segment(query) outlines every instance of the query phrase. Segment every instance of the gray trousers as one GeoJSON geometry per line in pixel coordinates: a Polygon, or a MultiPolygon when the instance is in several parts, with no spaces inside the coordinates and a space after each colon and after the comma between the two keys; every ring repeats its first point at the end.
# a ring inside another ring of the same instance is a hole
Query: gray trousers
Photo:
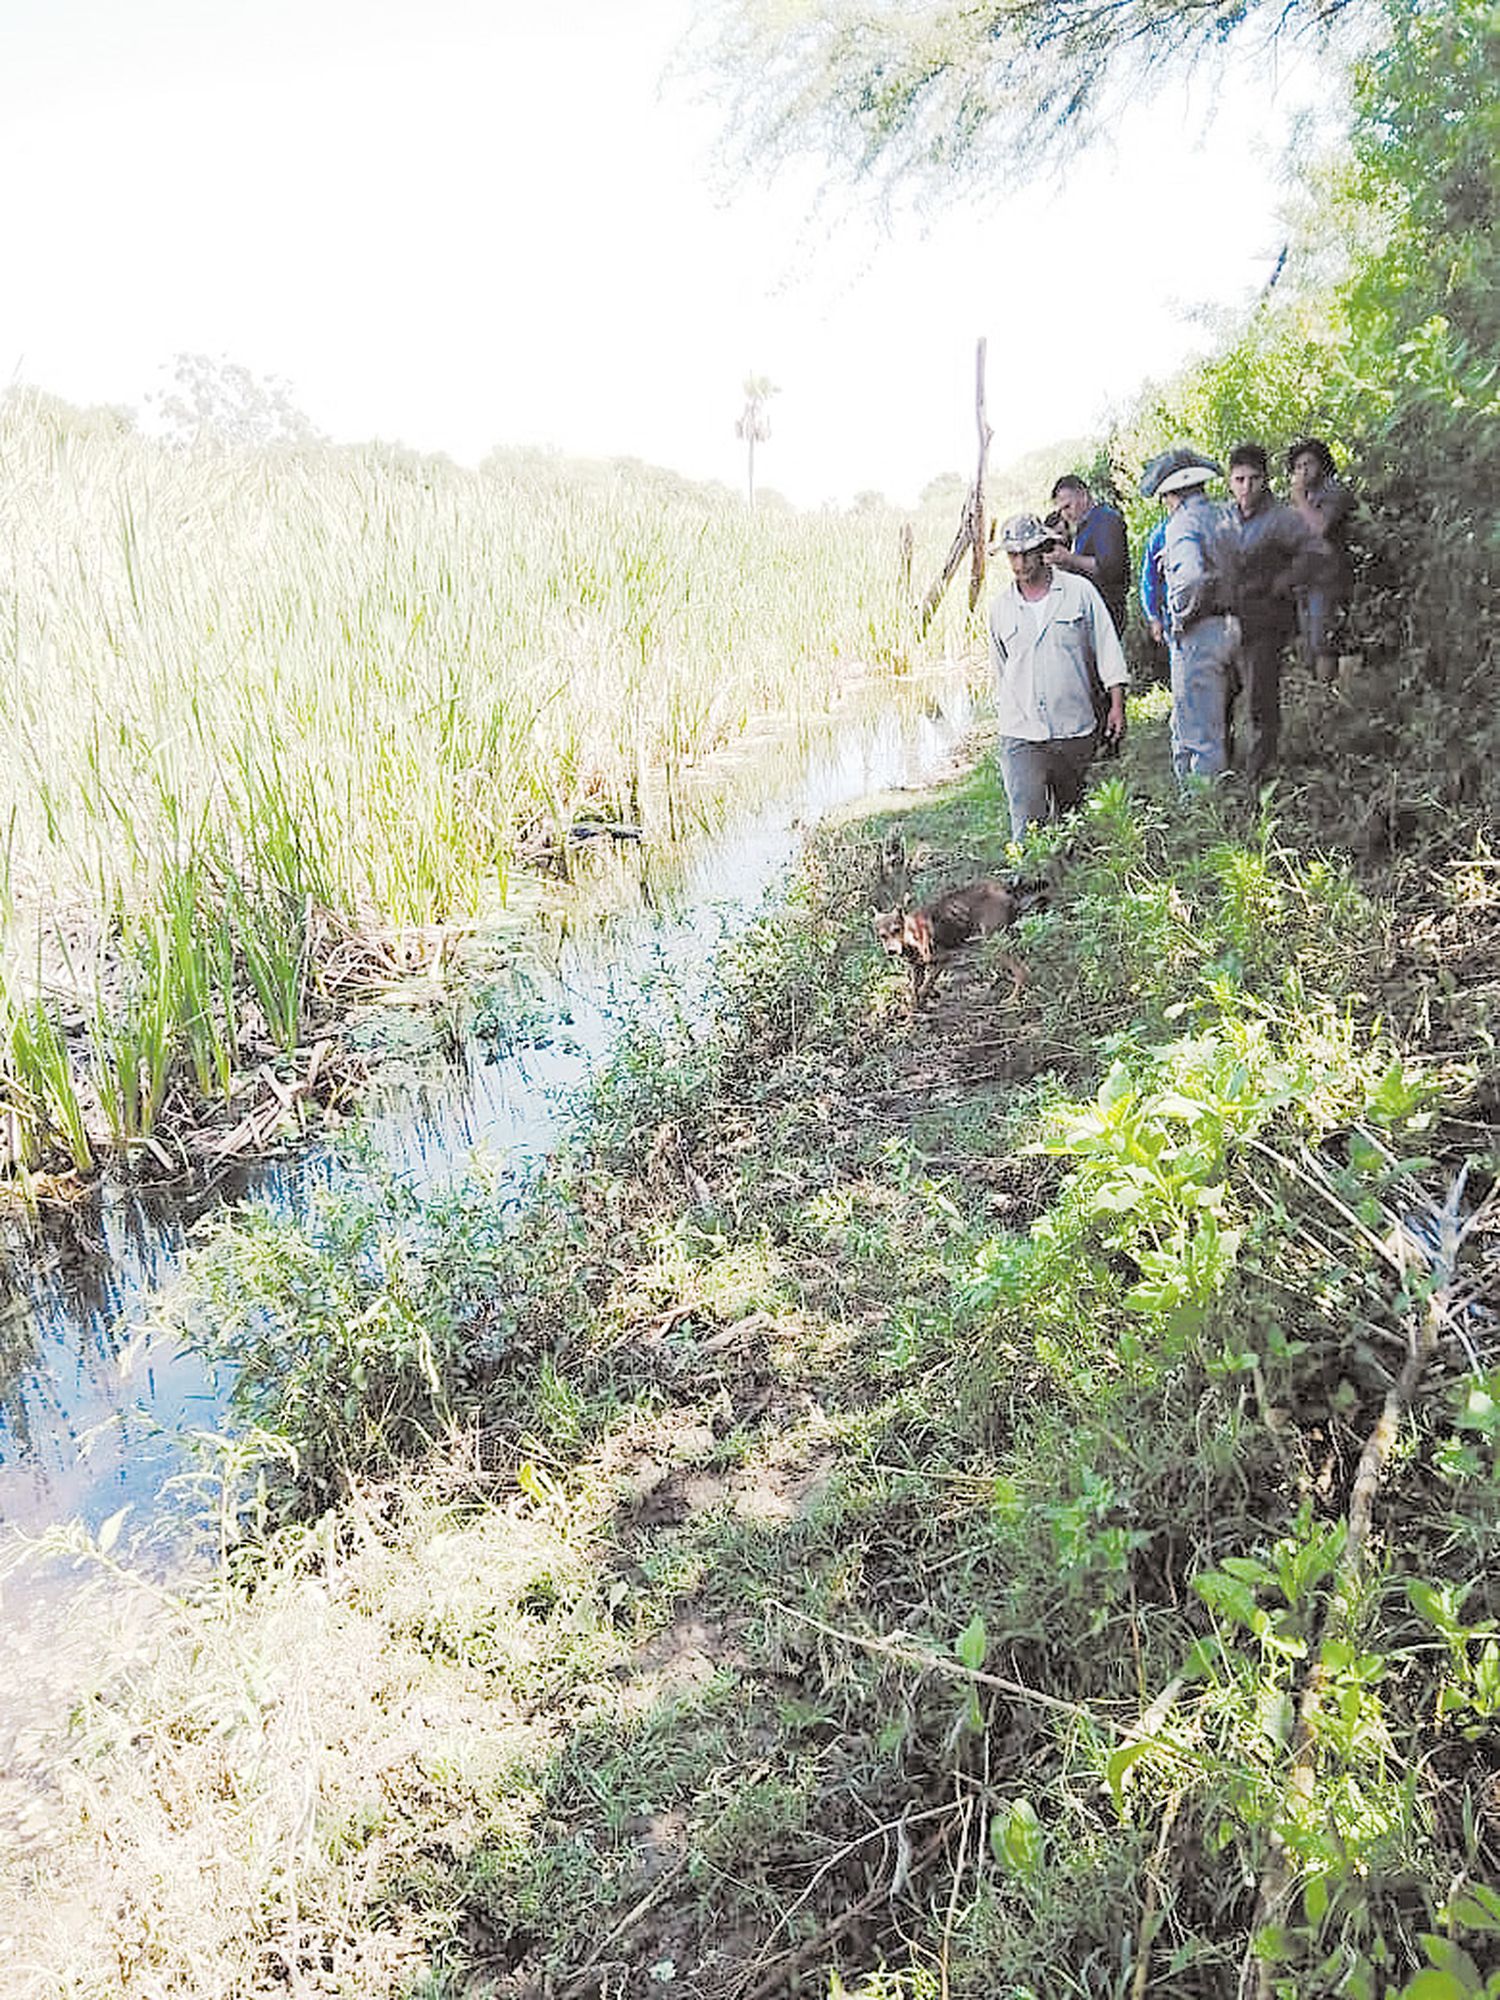
{"type": "Polygon", "coordinates": [[[1230,691],[1230,748],[1232,761],[1242,764],[1251,785],[1258,785],[1273,762],[1279,742],[1280,720],[1280,685],[1283,656],[1292,633],[1285,627],[1259,629],[1243,628],[1230,691]]]}
{"type": "Polygon", "coordinates": [[[1222,613],[1197,620],[1187,631],[1173,634],[1170,652],[1172,701],[1171,732],[1173,769],[1180,780],[1195,777],[1215,779],[1223,775],[1228,764],[1228,716],[1229,678],[1239,639],[1238,620],[1222,613]]]}
{"type": "Polygon", "coordinates": [[[1096,747],[1098,730],[1091,730],[1082,735],[1038,742],[1004,735],[998,739],[998,760],[1008,802],[1012,838],[1021,841],[1029,824],[1046,824],[1079,804],[1083,798],[1087,771],[1096,747]]]}

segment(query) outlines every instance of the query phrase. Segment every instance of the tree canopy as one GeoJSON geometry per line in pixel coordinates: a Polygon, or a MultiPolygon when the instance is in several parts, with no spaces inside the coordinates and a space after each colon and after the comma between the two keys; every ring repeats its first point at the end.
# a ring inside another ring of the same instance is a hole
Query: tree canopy
{"type": "Polygon", "coordinates": [[[711,0],[702,13],[687,59],[721,91],[730,109],[729,151],[763,166],[802,152],[816,153],[850,181],[913,193],[944,192],[1012,166],[1056,163],[1149,83],[1222,58],[1231,45],[1268,44],[1285,35],[1325,37],[1360,0],[978,0],[711,0]]]}

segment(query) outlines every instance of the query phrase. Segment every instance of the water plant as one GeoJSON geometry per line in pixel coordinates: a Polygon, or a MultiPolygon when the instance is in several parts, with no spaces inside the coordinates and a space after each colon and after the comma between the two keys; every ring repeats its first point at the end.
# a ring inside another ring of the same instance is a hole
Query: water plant
{"type": "Polygon", "coordinates": [[[674,830],[691,818],[683,774],[742,733],[751,718],[826,710],[851,677],[897,655],[906,620],[891,523],[883,516],[798,515],[769,503],[750,517],[732,495],[626,467],[577,466],[539,454],[498,454],[478,473],[384,449],[182,450],[88,418],[31,391],[0,398],[0,548],[13,591],[0,649],[12,736],[0,784],[6,930],[14,942],[3,1033],[35,1146],[133,1143],[153,1130],[170,1076],[220,1103],[230,1094],[249,1009],[287,1054],[306,1032],[321,954],[362,929],[395,936],[498,910],[521,850],[544,835],[556,849],[582,813],[674,830]],[[88,970],[77,1000],[93,1048],[85,1061],[102,1116],[40,1109],[64,1082],[33,1002],[32,946],[88,970]]]}

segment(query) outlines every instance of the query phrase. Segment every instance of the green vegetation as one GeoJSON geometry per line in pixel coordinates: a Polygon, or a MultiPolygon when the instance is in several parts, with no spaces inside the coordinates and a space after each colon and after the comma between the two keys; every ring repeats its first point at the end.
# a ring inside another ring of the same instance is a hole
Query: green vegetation
{"type": "Polygon", "coordinates": [[[334,1011],[341,981],[433,952],[440,926],[493,914],[514,898],[518,856],[559,839],[578,817],[641,821],[653,835],[676,830],[690,811],[685,774],[756,721],[824,712],[853,675],[905,668],[910,634],[893,528],[871,519],[760,509],[641,467],[580,467],[538,454],[495,457],[479,474],[382,448],[167,446],[132,434],[113,413],[75,413],[27,391],[0,402],[0,551],[11,594],[0,654],[10,732],[0,800],[0,1096],[16,1165],[88,1167],[100,1149],[149,1143],[172,1091],[224,1107],[240,1069],[276,1052],[288,1059],[334,1011]]]}
{"type": "MultiPolygon", "coordinates": [[[[1142,2000],[1471,2000],[1500,1993],[1500,1583],[1500,1148],[1496,1141],[1500,918],[1493,798],[1495,326],[1494,7],[1399,5],[1353,84],[1352,152],[1325,164],[1316,218],[1283,283],[1204,365],[1145,397],[1112,444],[1122,471],[1179,428],[1210,444],[1324,429],[1351,463],[1365,503],[1357,683],[1290,686],[1282,779],[1268,794],[1176,793],[1165,768],[1162,694],[1138,701],[1128,749],[1077,818],[1020,857],[1051,893],[1014,936],[1031,978],[1012,1002],[994,939],[948,970],[922,1015],[866,922],[891,813],[822,831],[793,891],[725,964],[711,1015],[630,1035],[582,1130],[510,1222],[479,1184],[428,1205],[380,1182],[330,1198],[305,1230],[230,1221],[211,1233],[171,1309],[187,1339],[238,1370],[236,1430],[204,1441],[197,1496],[219,1554],[213,1573],[106,1640],[103,1591],[66,1726],[13,1753],[1,1788],[0,1965],[22,1993],[595,2000],[675,1989],[711,2000],[1142,2000]]],[[[234,874],[205,873],[250,913],[371,902],[411,917],[439,903],[381,901],[360,827],[386,797],[377,731],[337,844],[312,840],[296,731],[215,766],[238,816],[234,874]]],[[[918,894],[1006,864],[996,779],[987,765],[899,817],[918,894]]],[[[159,1085],[159,957],[178,889],[139,915],[116,897],[136,1084],[118,1117],[139,1122],[159,1085]]],[[[28,1116],[70,1120],[56,1029],[9,976],[11,1040],[28,1051],[28,1116]]],[[[528,710],[501,789],[543,818],[576,806],[519,774],[551,706],[528,710]]],[[[126,1568],[120,1521],[56,1538],[119,1590],[126,1568]]],[[[200,1003],[194,1062],[219,1077],[242,1017],[200,1003]]],[[[127,637],[144,567],[129,529],[110,630],[127,637]]],[[[266,1022],[313,958],[266,949],[266,1022]]],[[[195,799],[167,853],[192,869],[210,801],[195,799]]],[[[739,546],[774,598],[777,542],[739,546]]],[[[363,603],[357,567],[307,615],[363,603]]],[[[289,677],[314,720],[334,683],[289,677]]],[[[768,507],[739,536],[801,534],[768,507]]],[[[145,801],[164,758],[131,766],[145,801]]]]}
{"type": "MultiPolygon", "coordinates": [[[[1492,874],[1434,848],[1420,882],[1399,864],[1359,877],[1325,845],[1321,787],[1292,785],[1262,808],[1171,791],[1158,698],[1082,818],[1031,858],[1055,886],[1018,938],[1032,976],[1016,1004],[980,946],[918,1018],[864,919],[889,816],[830,829],[815,843],[789,906],[766,917],[727,966],[712,1019],[630,1037],[583,1133],[510,1227],[479,1185],[426,1209],[383,1187],[331,1201],[308,1232],[228,1223],[200,1253],[182,1316],[241,1365],[243,1436],[205,1461],[205,1503],[224,1551],[215,1581],[172,1608],[126,1675],[100,1664],[47,1768],[46,1867],[11,1873],[0,1933],[26,1937],[36,1992],[258,1993],[279,1982],[348,1995],[652,1992],[1000,1996],[1161,1993],[1480,1994],[1500,1936],[1493,1764],[1499,1601],[1485,1561],[1500,1519],[1500,1375],[1495,1348],[1496,1147],[1483,1132],[1484,1042],[1498,1000],[1492,874]],[[1435,891],[1458,927],[1391,956],[1435,891]],[[391,1468],[430,1438],[421,1470],[391,1468]]],[[[919,893],[1004,860],[997,784],[987,767],[900,818],[919,893]]],[[[1294,702],[1294,742],[1326,741],[1342,697],[1310,686],[1294,702]]]]}
{"type": "Polygon", "coordinates": [[[1400,670],[1401,698],[1381,710],[1390,728],[1388,770],[1397,791],[1410,790],[1409,768],[1431,771],[1438,746],[1452,755],[1440,788],[1444,803],[1479,801],[1500,743],[1488,690],[1496,659],[1495,584],[1500,551],[1500,282],[1493,248],[1500,221],[1500,20],[1489,0],[1387,1],[1369,51],[1350,74],[1348,144],[1304,164],[1286,267],[1280,282],[1206,363],[1143,395],[1110,444],[1129,491],[1140,463],[1170,437],[1187,435],[1220,451],[1249,436],[1280,450],[1309,430],[1330,440],[1364,501],[1357,531],[1361,569],[1355,633],[1358,649],[1400,670]]]}

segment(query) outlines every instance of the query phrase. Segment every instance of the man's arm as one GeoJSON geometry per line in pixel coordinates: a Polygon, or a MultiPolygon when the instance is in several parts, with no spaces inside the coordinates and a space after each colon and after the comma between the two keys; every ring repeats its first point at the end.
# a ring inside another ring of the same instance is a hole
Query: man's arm
{"type": "Polygon", "coordinates": [[[1049,560],[1053,567],[1085,578],[1090,581],[1097,581],[1097,564],[1094,556],[1086,552],[1057,548],[1050,553],[1049,560]]]}
{"type": "Polygon", "coordinates": [[[1105,741],[1119,743],[1125,734],[1125,689],[1130,675],[1122,647],[1106,605],[1096,589],[1088,588],[1086,593],[1094,671],[1109,696],[1109,707],[1104,726],[1105,741]]]}
{"type": "Polygon", "coordinates": [[[1159,524],[1148,538],[1142,557],[1138,586],[1139,601],[1153,639],[1160,645],[1165,637],[1166,609],[1164,569],[1164,524],[1159,524]]]}
{"type": "Polygon", "coordinates": [[[1118,590],[1127,587],[1129,570],[1128,547],[1123,519],[1115,510],[1104,508],[1089,528],[1089,544],[1088,549],[1057,551],[1051,559],[1055,566],[1083,576],[1098,588],[1118,590]]]}
{"type": "Polygon", "coordinates": [[[991,666],[998,680],[1003,674],[1007,663],[1008,653],[998,628],[998,614],[1001,600],[997,597],[991,604],[988,618],[989,648],[991,666]]]}
{"type": "Polygon", "coordinates": [[[1313,530],[1305,516],[1292,506],[1285,506],[1280,513],[1277,547],[1282,563],[1272,587],[1277,596],[1291,597],[1300,589],[1317,583],[1327,565],[1329,549],[1322,536],[1313,530]]]}
{"type": "Polygon", "coordinates": [[[1106,689],[1121,690],[1129,681],[1129,670],[1121,643],[1104,602],[1095,589],[1087,593],[1094,665],[1099,680],[1106,689]]]}
{"type": "Polygon", "coordinates": [[[1219,573],[1221,565],[1227,568],[1227,531],[1215,534],[1215,561],[1211,561],[1205,551],[1205,537],[1212,524],[1196,519],[1166,541],[1164,557],[1167,597],[1174,630],[1179,632],[1196,619],[1222,610],[1229,597],[1226,583],[1219,573]]]}

